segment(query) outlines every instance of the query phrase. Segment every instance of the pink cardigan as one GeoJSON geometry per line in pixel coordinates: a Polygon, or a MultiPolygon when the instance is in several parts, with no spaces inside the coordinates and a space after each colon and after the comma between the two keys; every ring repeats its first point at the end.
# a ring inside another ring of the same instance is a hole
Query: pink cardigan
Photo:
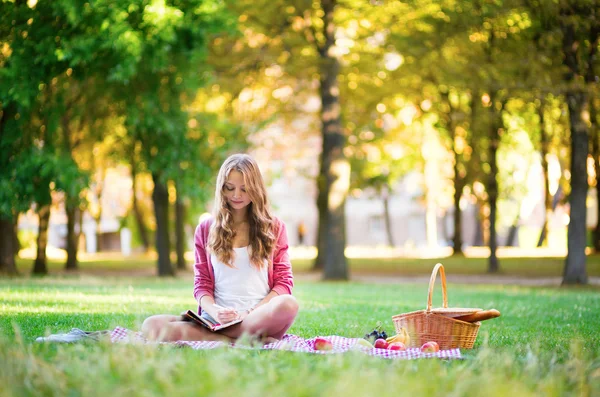
{"type": "MultiPolygon", "coordinates": [[[[285,224],[277,218],[273,218],[277,237],[276,242],[268,269],[268,284],[270,289],[280,295],[292,293],[293,279],[291,265],[288,253],[288,242],[285,224]]],[[[208,242],[208,236],[213,219],[211,218],[204,221],[197,226],[195,233],[195,258],[194,273],[195,277],[193,294],[198,304],[202,297],[206,295],[214,297],[214,273],[210,254],[205,248],[208,242]]],[[[201,313],[201,308],[199,307],[197,312],[201,313]]]]}

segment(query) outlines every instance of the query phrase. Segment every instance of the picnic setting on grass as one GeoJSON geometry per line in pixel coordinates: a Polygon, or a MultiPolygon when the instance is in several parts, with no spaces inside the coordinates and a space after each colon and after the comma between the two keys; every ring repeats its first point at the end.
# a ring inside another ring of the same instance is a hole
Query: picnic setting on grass
{"type": "MultiPolygon", "coordinates": [[[[498,311],[475,308],[448,307],[446,275],[443,265],[437,264],[433,270],[429,284],[426,309],[392,316],[396,333],[388,336],[384,330],[376,329],[362,338],[346,338],[334,335],[305,339],[285,333],[295,321],[299,305],[292,295],[293,275],[288,250],[289,246],[284,223],[271,215],[266,196],[267,192],[258,164],[251,156],[244,154],[233,154],[225,160],[218,172],[214,199],[217,204],[213,217],[205,219],[195,230],[194,296],[199,304],[198,311],[189,310],[179,315],[154,315],[144,321],[141,332],[131,335],[131,331],[118,327],[110,333],[111,342],[126,342],[132,340],[184,344],[196,349],[208,349],[227,344],[234,346],[237,339],[245,335],[266,342],[262,349],[282,349],[301,352],[343,352],[357,348],[377,357],[408,359],[426,357],[461,358],[460,349],[472,348],[482,321],[501,315],[498,311]],[[438,271],[440,273],[444,307],[432,308],[433,289],[438,271]]],[[[76,341],[77,337],[86,338],[91,333],[77,329],[70,334],[36,338],[40,342],[76,341]]]]}
{"type": "MultiPolygon", "coordinates": [[[[268,350],[272,349],[311,353],[341,353],[349,351],[361,351],[371,356],[394,359],[439,358],[452,359],[461,357],[460,349],[472,349],[482,321],[500,317],[500,312],[494,309],[448,307],[446,279],[443,264],[437,264],[433,271],[429,285],[427,304],[427,309],[392,316],[396,334],[390,336],[379,326],[362,338],[347,338],[335,335],[322,336],[306,339],[290,334],[283,334],[281,339],[262,344],[257,348],[268,350]],[[443,307],[432,309],[432,298],[437,272],[440,272],[443,298],[443,307]]],[[[116,327],[113,331],[87,332],[75,329],[66,334],[57,334],[37,338],[38,342],[70,343],[88,340],[98,340],[99,334],[109,338],[111,343],[152,343],[140,332],[135,332],[122,327],[116,327]]],[[[223,324],[211,322],[191,310],[181,314],[180,320],[208,330],[213,333],[242,322],[239,318],[223,324]]],[[[236,347],[235,341],[227,342],[210,337],[200,341],[178,340],[164,343],[190,347],[194,349],[212,349],[225,346],[236,347]]],[[[248,340],[244,340],[243,348],[249,348],[248,340]]]]}
{"type": "MultiPolygon", "coordinates": [[[[60,348],[79,344],[94,360],[127,360],[116,367],[110,366],[96,376],[121,377],[120,373],[139,370],[125,357],[152,354],[164,355],[163,347],[179,348],[205,354],[194,358],[175,349],[159,360],[149,357],[139,359],[154,372],[172,365],[173,360],[201,360],[208,368],[239,367],[248,373],[265,368],[284,373],[270,366],[289,365],[287,376],[293,378],[300,370],[308,378],[311,365],[336,366],[329,358],[345,357],[356,366],[327,379],[338,387],[345,383],[356,389],[358,380],[348,383],[344,374],[360,379],[362,364],[356,355],[382,362],[411,362],[468,363],[466,368],[435,368],[437,383],[433,390],[468,387],[466,382],[444,387],[463,371],[480,380],[488,375],[479,368],[499,364],[498,376],[510,379],[518,369],[513,363],[524,360],[522,367],[539,372],[552,360],[547,355],[560,353],[564,358],[547,372],[540,388],[552,380],[576,359],[586,363],[572,375],[585,380],[574,389],[591,388],[600,383],[594,360],[598,348],[579,342],[597,340],[596,317],[586,310],[599,302],[597,292],[566,292],[568,299],[560,307],[576,306],[569,316],[574,325],[576,316],[586,316],[582,326],[559,331],[557,327],[572,327],[556,316],[564,316],[559,309],[542,322],[521,298],[548,308],[553,304],[544,291],[499,289],[486,287],[479,292],[471,287],[471,293],[457,288],[449,294],[446,269],[460,269],[465,258],[443,259],[449,266],[437,262],[431,271],[427,288],[426,282],[379,284],[375,289],[367,283],[345,284],[312,283],[296,285],[286,224],[272,212],[262,174],[256,160],[248,154],[238,153],[226,157],[216,176],[212,215],[203,217],[195,229],[193,243],[193,278],[173,281],[175,290],[167,294],[168,279],[143,287],[129,278],[127,290],[119,292],[120,281],[113,286],[114,298],[102,292],[108,281],[82,280],[82,286],[69,287],[76,279],[56,279],[57,286],[49,286],[42,280],[16,282],[16,288],[5,280],[2,295],[10,310],[18,312],[29,298],[46,308],[2,321],[3,330],[11,326],[18,344],[0,338],[2,356],[10,362],[31,341],[40,355],[30,367],[25,360],[18,360],[6,376],[23,380],[23,386],[12,387],[16,394],[38,387],[25,380],[33,376],[37,385],[46,383],[50,373],[35,370],[45,360],[59,353],[69,363],[79,352],[60,348]],[[127,309],[119,316],[114,310],[136,301],[150,304],[140,314],[151,312],[150,316],[132,321],[127,309]],[[547,334],[554,335],[562,350],[530,350],[547,334]],[[261,354],[247,362],[271,356],[270,364],[232,364],[239,354],[261,354]],[[507,316],[510,325],[493,326],[476,348],[480,328],[503,320],[507,316]],[[61,298],[61,283],[66,283],[66,293],[74,287],[74,306],[61,298]],[[108,313],[97,318],[78,315],[82,307],[93,313],[98,310],[108,313]],[[323,363],[290,365],[297,360],[307,360],[307,356],[317,357],[323,363]],[[190,300],[174,301],[170,296],[192,295],[197,305],[190,308],[190,300]],[[56,315],[58,305],[73,311],[71,315],[56,315]],[[513,352],[506,352],[519,341],[528,341],[513,352]],[[45,292],[49,287],[58,297],[57,303],[45,292]],[[77,293],[77,289],[92,287],[92,291],[77,293]],[[26,343],[20,335],[23,331],[30,337],[26,343]],[[502,350],[490,346],[490,337],[502,350]],[[39,288],[39,292],[27,293],[28,288],[39,288]],[[283,358],[277,352],[299,358],[283,358]],[[519,321],[529,325],[518,327],[519,321]]],[[[74,364],[63,373],[51,375],[66,385],[73,381],[71,373],[76,368],[91,368],[89,364],[74,364]]],[[[155,394],[161,389],[155,381],[134,386],[155,394]]],[[[235,382],[219,376],[206,375],[222,387],[235,382]]],[[[309,383],[299,389],[321,394],[323,387],[309,383]]],[[[503,396],[510,384],[498,379],[495,388],[503,396]]],[[[419,393],[419,382],[411,387],[404,376],[395,381],[419,393]]],[[[372,385],[383,393],[388,382],[372,385]]],[[[260,383],[256,392],[265,392],[266,384],[260,383]]],[[[379,368],[390,376],[393,367],[379,368]]],[[[524,380],[515,387],[522,389],[528,383],[524,380]]],[[[234,375],[237,371],[229,369],[223,373],[234,375]]],[[[191,363],[188,376],[194,376],[191,363]]],[[[373,369],[384,364],[369,364],[373,369]]],[[[247,381],[237,387],[245,389],[247,381]]],[[[101,388],[92,393],[101,394],[101,388]]]]}
{"type": "Polygon", "coordinates": [[[600,397],[600,0],[1,0],[0,5],[0,397],[326,396],[511,397],[600,397]]]}

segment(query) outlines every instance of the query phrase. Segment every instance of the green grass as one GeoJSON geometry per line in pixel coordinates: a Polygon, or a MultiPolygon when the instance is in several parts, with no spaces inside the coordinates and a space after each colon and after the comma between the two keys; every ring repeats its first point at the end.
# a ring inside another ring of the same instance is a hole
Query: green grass
{"type": "MultiPolygon", "coordinates": [[[[401,275],[430,275],[434,265],[438,262],[444,264],[447,274],[458,275],[482,275],[487,274],[488,258],[451,256],[442,258],[429,259],[411,258],[357,258],[349,260],[350,273],[388,274],[401,275]]],[[[531,278],[542,277],[562,277],[565,259],[553,257],[545,258],[526,257],[528,258],[501,258],[499,276],[515,276],[531,278]]],[[[600,255],[588,256],[586,269],[589,276],[600,276],[600,255]]],[[[302,270],[309,269],[312,263],[305,260],[295,260],[294,265],[302,270]]]]}
{"type": "MultiPolygon", "coordinates": [[[[209,351],[150,346],[96,344],[62,345],[37,345],[34,338],[49,332],[63,332],[75,327],[90,330],[109,329],[117,325],[136,330],[146,316],[158,313],[176,313],[194,306],[189,275],[171,279],[79,276],[74,275],[40,278],[0,279],[0,396],[63,395],[73,396],[140,395],[286,395],[303,396],[326,395],[452,395],[463,396],[592,395],[600,393],[600,292],[590,288],[533,288],[512,286],[464,285],[449,284],[448,290],[451,306],[496,308],[503,313],[502,317],[482,323],[475,349],[463,352],[467,359],[460,361],[422,360],[399,361],[374,358],[358,353],[322,356],[299,353],[234,349],[226,348],[209,351]]],[[[425,308],[427,286],[419,284],[385,285],[298,282],[294,292],[301,305],[299,316],[289,332],[305,337],[335,334],[356,338],[370,331],[379,320],[390,334],[393,330],[391,315],[425,308]]],[[[441,301],[437,289],[433,301],[441,301]]]]}

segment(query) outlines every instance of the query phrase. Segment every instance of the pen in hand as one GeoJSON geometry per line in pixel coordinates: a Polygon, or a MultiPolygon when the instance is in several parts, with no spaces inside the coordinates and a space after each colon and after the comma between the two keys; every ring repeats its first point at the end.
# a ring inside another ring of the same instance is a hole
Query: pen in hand
{"type": "Polygon", "coordinates": [[[226,322],[224,323],[230,322],[235,320],[239,317],[239,313],[235,309],[231,308],[227,308],[219,305],[218,304],[214,304],[214,306],[219,312],[217,316],[219,321],[226,322]],[[218,315],[221,314],[221,316],[218,315]]]}

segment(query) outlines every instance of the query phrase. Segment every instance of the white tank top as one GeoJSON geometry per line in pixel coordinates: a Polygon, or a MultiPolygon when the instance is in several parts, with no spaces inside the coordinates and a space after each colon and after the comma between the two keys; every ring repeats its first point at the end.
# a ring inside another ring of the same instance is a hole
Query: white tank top
{"type": "Polygon", "coordinates": [[[214,298],[217,305],[238,310],[245,310],[255,307],[270,291],[268,284],[268,270],[266,264],[259,271],[250,263],[249,247],[243,247],[241,248],[234,248],[233,268],[225,265],[213,254],[211,254],[211,260],[213,268],[215,281],[214,298]]]}

